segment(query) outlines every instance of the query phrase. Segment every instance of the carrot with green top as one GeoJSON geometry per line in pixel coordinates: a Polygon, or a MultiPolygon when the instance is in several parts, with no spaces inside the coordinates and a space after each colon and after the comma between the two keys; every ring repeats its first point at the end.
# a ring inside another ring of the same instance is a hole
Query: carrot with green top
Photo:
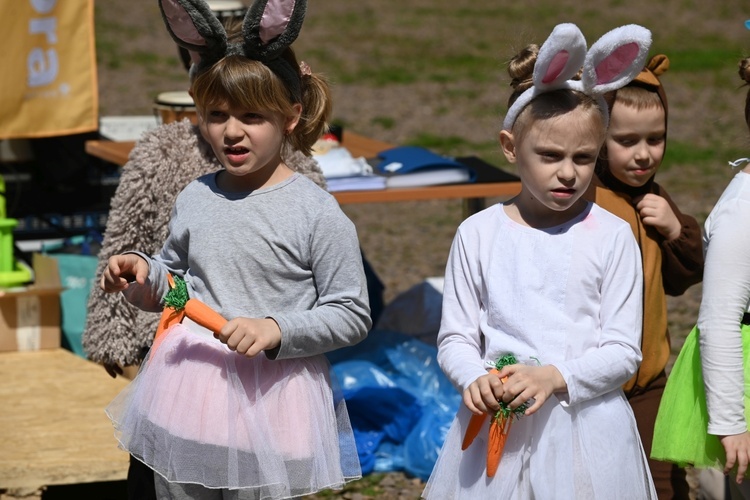
{"type": "MultiPolygon", "coordinates": [[[[499,401],[500,408],[492,417],[489,428],[487,452],[487,477],[494,477],[499,465],[510,428],[514,417],[521,418],[530,404],[524,403],[512,411],[506,402],[499,401]]],[[[472,415],[462,442],[462,450],[466,450],[470,446],[481,429],[488,415],[486,412],[480,415],[472,415]]],[[[492,374],[499,374],[502,368],[507,365],[516,364],[518,359],[512,354],[506,354],[496,361],[494,368],[488,372],[492,374]]],[[[501,379],[504,384],[508,380],[507,376],[501,379]]]]}
{"type": "Polygon", "coordinates": [[[164,299],[164,308],[157,329],[151,350],[153,354],[164,339],[164,335],[170,327],[182,321],[184,317],[188,317],[196,323],[218,334],[227,321],[224,317],[200,300],[189,297],[186,282],[178,276],[166,275],[170,288],[164,299]]]}
{"type": "Polygon", "coordinates": [[[499,465],[503,451],[513,419],[512,411],[507,407],[498,411],[490,423],[486,464],[488,477],[494,477],[499,465]]]}
{"type": "Polygon", "coordinates": [[[218,334],[227,322],[225,318],[206,304],[198,299],[189,297],[187,290],[187,286],[184,280],[178,276],[174,276],[174,285],[164,298],[165,308],[170,308],[180,313],[189,318],[199,325],[212,331],[213,333],[218,334]]]}
{"type": "MultiPolygon", "coordinates": [[[[156,331],[151,351],[155,352],[163,339],[164,333],[173,325],[181,322],[185,314],[180,310],[176,310],[170,307],[164,307],[156,331]]],[[[175,288],[175,282],[171,275],[172,274],[167,274],[167,278],[170,287],[170,291],[175,288]]]]}
{"type": "MultiPolygon", "coordinates": [[[[479,415],[473,414],[471,417],[465,433],[462,445],[462,450],[466,450],[471,444],[479,433],[488,415],[489,414],[485,412],[479,415]]],[[[500,371],[494,368],[489,371],[490,374],[498,374],[500,371]]],[[[505,382],[508,377],[504,377],[502,381],[505,382]]]]}

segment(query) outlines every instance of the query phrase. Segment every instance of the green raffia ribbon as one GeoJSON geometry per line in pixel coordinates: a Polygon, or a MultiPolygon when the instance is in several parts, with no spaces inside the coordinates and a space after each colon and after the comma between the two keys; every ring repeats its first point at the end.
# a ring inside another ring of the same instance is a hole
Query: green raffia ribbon
{"type": "Polygon", "coordinates": [[[178,276],[173,276],[175,286],[170,289],[164,298],[165,307],[169,307],[178,311],[184,308],[189,297],[185,280],[178,276]]]}
{"type": "MultiPolygon", "coordinates": [[[[528,400],[512,411],[506,402],[500,401],[500,409],[495,414],[493,419],[504,418],[508,418],[513,415],[517,418],[521,418],[530,405],[528,400]]],[[[495,367],[499,372],[504,367],[508,365],[517,364],[518,361],[515,355],[511,353],[508,353],[498,358],[495,363],[495,367]]]]}

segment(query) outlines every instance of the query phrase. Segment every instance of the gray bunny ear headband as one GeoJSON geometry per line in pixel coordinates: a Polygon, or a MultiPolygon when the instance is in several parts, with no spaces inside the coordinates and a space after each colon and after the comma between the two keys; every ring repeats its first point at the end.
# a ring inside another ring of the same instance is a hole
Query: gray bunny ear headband
{"type": "Polygon", "coordinates": [[[633,24],[620,27],[605,34],[587,50],[585,38],[577,26],[570,23],[558,24],[540,49],[533,69],[533,86],[524,91],[511,106],[504,119],[503,129],[510,131],[522,110],[539,94],[560,89],[574,89],[597,99],[605,120],[605,126],[608,122],[608,109],[603,97],[604,93],[623,87],[639,74],[644,65],[651,42],[651,33],[648,29],[633,24]],[[582,69],[580,80],[573,80],[582,69]]]}
{"type": "Polygon", "coordinates": [[[192,77],[198,74],[226,56],[238,55],[261,62],[281,78],[299,102],[301,94],[300,69],[295,67],[282,57],[286,48],[292,44],[299,34],[306,11],[307,0],[256,0],[248,10],[242,23],[242,39],[237,43],[230,43],[224,27],[204,0],[158,0],[163,19],[169,33],[176,43],[190,52],[193,63],[190,72],[192,77]]]}

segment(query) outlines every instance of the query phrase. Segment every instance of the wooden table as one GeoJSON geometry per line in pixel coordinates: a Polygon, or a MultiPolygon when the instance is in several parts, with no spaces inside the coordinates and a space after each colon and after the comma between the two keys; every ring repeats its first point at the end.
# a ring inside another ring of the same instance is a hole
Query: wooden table
{"type": "MultiPolygon", "coordinates": [[[[365,191],[343,191],[332,193],[341,204],[396,202],[438,199],[464,199],[467,215],[484,208],[486,197],[512,197],[520,191],[520,182],[501,182],[499,183],[474,183],[408,188],[394,188],[365,191]]],[[[90,140],[85,143],[85,152],[104,160],[122,166],[127,162],[130,152],[134,146],[135,142],[116,142],[104,140],[90,140]]],[[[390,144],[347,131],[343,131],[342,144],[355,157],[374,158],[381,151],[394,147],[390,144]]]]}
{"type": "Polygon", "coordinates": [[[41,493],[46,486],[124,480],[127,476],[129,454],[118,448],[113,426],[104,411],[105,407],[129,382],[123,378],[111,379],[101,366],[83,359],[64,349],[51,349],[35,351],[13,352],[0,352],[0,455],[0,496],[7,498],[41,499],[41,493]]]}
{"type": "MultiPolygon", "coordinates": [[[[106,140],[90,140],[85,142],[85,150],[88,154],[123,167],[128,160],[129,155],[135,144],[135,141],[121,141],[121,142],[106,140]]],[[[379,152],[393,147],[393,145],[385,142],[373,139],[354,133],[345,131],[342,139],[342,143],[354,157],[362,156],[368,158],[376,156],[379,152]]]]}

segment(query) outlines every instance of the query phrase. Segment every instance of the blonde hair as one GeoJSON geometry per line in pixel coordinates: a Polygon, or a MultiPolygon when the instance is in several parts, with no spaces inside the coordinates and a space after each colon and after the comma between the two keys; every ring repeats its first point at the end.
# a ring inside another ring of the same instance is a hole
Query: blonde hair
{"type": "Polygon", "coordinates": [[[663,108],[665,113],[665,125],[668,111],[668,103],[665,89],[659,77],[666,72],[670,66],[669,58],[663,54],[657,54],[652,57],[638,75],[624,87],[609,93],[605,96],[610,112],[616,101],[638,111],[663,108]]]}
{"type": "Polygon", "coordinates": [[[607,94],[605,98],[610,108],[616,103],[620,103],[628,107],[634,108],[639,111],[647,109],[654,109],[664,107],[661,99],[655,89],[639,85],[636,83],[631,83],[615,91],[607,94]]]}
{"type": "MultiPolygon", "coordinates": [[[[320,75],[314,74],[300,75],[301,87],[301,98],[297,99],[281,79],[267,66],[261,62],[237,55],[225,57],[193,78],[191,89],[198,113],[205,119],[206,110],[211,107],[224,104],[233,107],[271,111],[289,118],[295,115],[294,104],[301,104],[302,113],[296,128],[284,139],[291,147],[309,156],[312,147],[325,131],[332,112],[330,89],[325,79],[320,75]]],[[[299,64],[291,48],[287,48],[282,56],[295,68],[299,68],[299,64]]]]}
{"type": "MultiPolygon", "coordinates": [[[[570,89],[560,89],[538,94],[519,114],[512,128],[513,136],[521,140],[535,120],[547,119],[563,115],[574,110],[579,109],[587,113],[591,118],[596,120],[595,126],[599,132],[599,140],[603,141],[606,133],[604,117],[597,101],[590,96],[578,91],[570,89]]],[[[514,89],[508,100],[508,108],[514,103],[522,93],[533,85],[533,73],[540,47],[535,44],[530,44],[523,49],[508,62],[508,73],[511,79],[510,85],[514,89]]]]}

